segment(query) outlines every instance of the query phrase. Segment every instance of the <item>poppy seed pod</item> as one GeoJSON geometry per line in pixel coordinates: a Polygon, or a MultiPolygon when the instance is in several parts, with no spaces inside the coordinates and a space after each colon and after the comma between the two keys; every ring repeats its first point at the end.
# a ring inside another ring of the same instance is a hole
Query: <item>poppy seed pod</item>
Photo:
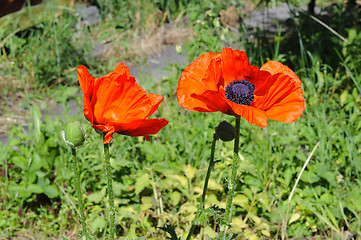
{"type": "Polygon", "coordinates": [[[79,121],[76,121],[68,123],[64,131],[61,132],[63,139],[68,146],[72,148],[75,148],[79,146],[83,145],[83,144],[85,140],[85,133],[83,128],[80,122],[79,121]]]}
{"type": "Polygon", "coordinates": [[[223,141],[230,141],[234,139],[235,135],[235,128],[230,124],[226,121],[222,121],[215,129],[216,135],[223,141]]]}

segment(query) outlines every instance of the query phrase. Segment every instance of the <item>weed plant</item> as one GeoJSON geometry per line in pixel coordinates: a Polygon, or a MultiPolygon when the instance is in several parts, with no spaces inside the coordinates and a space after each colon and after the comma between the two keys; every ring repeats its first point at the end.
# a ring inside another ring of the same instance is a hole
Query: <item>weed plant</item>
{"type": "MultiPolygon", "coordinates": [[[[241,161],[234,201],[231,231],[242,239],[282,239],[282,227],[287,226],[286,236],[290,238],[333,239],[361,238],[361,100],[361,85],[359,47],[361,36],[356,22],[342,28],[346,7],[339,4],[329,21],[323,20],[348,40],[344,42],[314,21],[308,20],[311,27],[303,23],[305,16],[291,18],[296,29],[273,36],[266,32],[256,32],[252,41],[244,35],[246,26],[242,26],[238,37],[219,24],[218,11],[227,6],[221,1],[200,1],[156,1],[149,3],[148,8],[168,12],[170,22],[183,10],[189,24],[195,32],[195,39],[184,48],[191,59],[207,51],[218,51],[224,46],[241,42],[253,65],[262,65],[268,58],[289,64],[301,79],[307,108],[299,120],[291,125],[271,121],[265,130],[241,121],[240,157],[241,161]],[[318,141],[319,145],[302,175],[289,206],[288,198],[304,163],[318,141]],[[323,34],[313,34],[315,28],[323,34]]],[[[111,165],[113,170],[117,236],[125,236],[129,239],[165,239],[168,235],[160,227],[172,228],[178,236],[186,237],[200,200],[215,124],[223,120],[232,122],[233,118],[216,113],[210,114],[188,112],[177,105],[175,94],[178,80],[184,67],[170,65],[169,76],[163,79],[156,79],[144,74],[140,80],[145,90],[161,94],[165,99],[158,109],[159,114],[169,120],[169,124],[148,142],[141,138],[131,138],[116,134],[112,148],[111,165]]],[[[8,136],[8,144],[0,146],[0,238],[26,237],[76,239],[80,231],[79,216],[75,207],[73,173],[68,150],[61,141],[60,132],[68,121],[83,119],[81,110],[76,116],[50,117],[42,114],[35,104],[26,106],[31,114],[27,129],[20,126],[11,126],[8,136]]],[[[110,59],[108,65],[95,64],[95,59],[88,56],[92,43],[87,37],[102,26],[118,31],[130,31],[135,23],[130,20],[145,1],[134,1],[96,1],[103,17],[101,25],[79,30],[81,37],[77,37],[76,17],[66,12],[41,21],[30,29],[18,30],[16,25],[0,29],[1,39],[11,36],[1,47],[1,86],[5,86],[5,76],[15,75],[35,89],[36,94],[45,87],[51,87],[52,91],[44,91],[66,106],[67,100],[72,98],[82,103],[76,87],[52,86],[58,82],[71,85],[76,84],[75,69],[79,64],[92,65],[96,72],[103,73],[113,70],[114,59],[110,59]],[[127,11],[116,11],[120,6],[127,11]]],[[[78,150],[82,187],[84,195],[88,229],[100,239],[107,232],[106,211],[106,180],[102,171],[103,165],[100,145],[101,137],[84,121],[87,143],[78,150]]],[[[232,143],[218,142],[216,146],[216,164],[209,184],[205,207],[217,211],[225,206],[232,153],[232,143]]],[[[214,217],[195,230],[196,239],[215,238],[217,230],[214,217]]],[[[139,26],[144,26],[149,12],[143,11],[139,26]]]]}

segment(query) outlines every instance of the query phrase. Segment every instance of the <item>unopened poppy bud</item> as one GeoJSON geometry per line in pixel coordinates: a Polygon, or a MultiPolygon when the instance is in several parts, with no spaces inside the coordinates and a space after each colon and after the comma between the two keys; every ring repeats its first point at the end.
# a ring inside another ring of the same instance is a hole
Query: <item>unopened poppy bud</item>
{"type": "Polygon", "coordinates": [[[68,146],[72,148],[75,148],[82,145],[84,143],[85,139],[85,133],[83,128],[80,122],[79,121],[76,121],[68,123],[64,131],[61,132],[63,139],[68,146]]]}
{"type": "Polygon", "coordinates": [[[234,139],[235,135],[235,128],[230,124],[226,121],[222,121],[215,129],[216,135],[223,141],[230,141],[234,139]]]}

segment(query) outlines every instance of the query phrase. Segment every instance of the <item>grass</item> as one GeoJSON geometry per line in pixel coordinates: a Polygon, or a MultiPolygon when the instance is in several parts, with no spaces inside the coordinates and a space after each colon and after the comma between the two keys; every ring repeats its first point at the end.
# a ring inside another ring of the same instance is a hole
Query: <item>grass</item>
{"type": "MultiPolygon", "coordinates": [[[[268,127],[263,129],[241,120],[240,156],[241,160],[234,202],[231,232],[240,235],[239,239],[279,239],[284,238],[347,239],[352,233],[356,240],[361,238],[361,180],[361,131],[360,111],[361,107],[359,43],[361,36],[357,24],[341,24],[351,17],[344,6],[332,9],[329,16],[320,20],[347,39],[343,41],[321,25],[305,15],[290,20],[296,30],[274,36],[260,30],[250,42],[242,31],[235,33],[220,25],[218,11],[228,5],[220,1],[212,0],[196,1],[138,1],[104,1],[105,5],[93,0],[101,9],[102,22],[95,26],[77,28],[79,19],[66,11],[39,21],[30,28],[19,30],[15,20],[8,30],[1,28],[1,101],[5,103],[1,111],[2,119],[28,113],[32,116],[21,121],[27,128],[15,124],[7,127],[9,144],[0,146],[0,230],[0,238],[52,238],[77,239],[81,230],[78,213],[74,206],[76,201],[70,153],[62,141],[60,132],[68,121],[81,120],[87,134],[87,144],[77,150],[81,161],[81,173],[88,227],[99,239],[107,232],[106,183],[103,171],[102,138],[92,130],[80,110],[75,116],[64,112],[65,118],[43,115],[40,110],[49,108],[51,99],[68,109],[70,100],[74,100],[81,110],[82,96],[77,83],[75,68],[81,64],[87,65],[92,75],[101,76],[113,69],[116,63],[125,60],[134,64],[143,64],[142,56],[152,51],[134,53],[131,39],[147,39],[167,22],[174,23],[178,18],[177,27],[192,29],[192,38],[182,46],[191,61],[205,51],[220,51],[223,46],[238,44],[246,51],[253,65],[261,66],[267,59],[276,59],[292,67],[301,79],[306,101],[306,111],[293,125],[270,121],[268,127]],[[92,46],[99,44],[118,47],[107,55],[90,57],[92,46]],[[302,170],[302,176],[296,185],[296,180],[302,170]],[[296,186],[291,202],[292,186],[296,186]],[[306,170],[301,169],[309,159],[306,170]],[[318,148],[310,154],[318,141],[318,148]],[[121,7],[127,11],[115,11],[121,7]]],[[[117,235],[133,239],[144,237],[148,239],[164,239],[166,234],[158,228],[172,224],[177,235],[185,239],[200,200],[214,129],[220,121],[227,120],[234,124],[232,117],[217,113],[195,113],[181,109],[175,99],[177,83],[184,66],[170,65],[169,76],[164,79],[155,79],[145,73],[138,82],[148,91],[166,96],[156,115],[166,118],[171,122],[148,142],[143,139],[116,135],[111,148],[115,203],[117,207],[117,235]]],[[[217,142],[215,158],[220,160],[212,173],[205,205],[217,211],[225,206],[228,179],[231,171],[232,143],[217,142]]],[[[196,239],[214,238],[217,230],[214,217],[210,217],[209,222],[195,229],[196,239]]]]}

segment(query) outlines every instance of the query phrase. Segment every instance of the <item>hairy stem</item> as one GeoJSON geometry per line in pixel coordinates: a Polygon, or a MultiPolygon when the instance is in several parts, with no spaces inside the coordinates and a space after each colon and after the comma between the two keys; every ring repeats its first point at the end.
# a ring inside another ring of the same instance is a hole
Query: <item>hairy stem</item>
{"type": "Polygon", "coordinates": [[[80,175],[78,163],[78,159],[76,155],[76,149],[74,148],[72,148],[73,166],[75,174],[75,179],[76,189],[79,207],[81,217],[82,233],[83,238],[89,238],[89,235],[87,231],[86,226],[84,210],[84,205],[82,199],[81,189],[80,184],[80,175]]]}
{"type": "MultiPolygon", "coordinates": [[[[110,239],[113,240],[114,240],[115,220],[115,209],[113,195],[112,179],[111,172],[110,159],[109,148],[109,144],[104,144],[105,165],[106,176],[107,180],[107,184],[109,203],[109,208],[110,228],[110,239]]],[[[102,136],[105,136],[105,132],[104,135],[102,136]]]]}
{"type": "Polygon", "coordinates": [[[228,184],[229,191],[228,195],[228,199],[225,212],[224,215],[223,220],[220,226],[220,232],[218,237],[217,240],[221,240],[224,239],[227,226],[230,221],[229,219],[230,217],[230,212],[232,205],[233,198],[236,186],[236,181],[238,164],[239,160],[238,154],[239,150],[240,125],[240,116],[236,116],[235,136],[234,143],[234,150],[232,168],[232,172],[231,177],[228,184]]]}
{"type": "MultiPolygon", "coordinates": [[[[206,195],[208,184],[210,176],[212,170],[214,165],[214,161],[215,145],[218,138],[216,135],[217,134],[214,134],[211,149],[211,154],[208,168],[204,185],[201,202],[200,203],[200,208],[204,208],[205,197],[206,195]]],[[[191,237],[196,226],[195,219],[194,219],[192,223],[192,225],[187,237],[186,240],[190,240],[191,237]]]]}

